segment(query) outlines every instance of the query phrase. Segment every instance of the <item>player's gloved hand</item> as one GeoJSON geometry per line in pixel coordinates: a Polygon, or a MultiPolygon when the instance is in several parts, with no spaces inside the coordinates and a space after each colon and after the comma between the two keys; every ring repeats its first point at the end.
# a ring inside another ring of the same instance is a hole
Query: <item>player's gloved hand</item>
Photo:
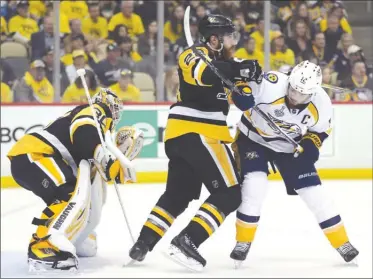
{"type": "Polygon", "coordinates": [[[306,134],[302,139],[299,144],[303,150],[304,151],[298,151],[296,150],[294,154],[298,154],[297,158],[301,159],[302,160],[307,160],[313,163],[317,162],[319,158],[319,149],[321,146],[321,141],[316,141],[316,145],[315,142],[317,135],[311,134],[306,134]]]}
{"type": "Polygon", "coordinates": [[[243,81],[238,81],[234,83],[239,92],[233,91],[231,95],[231,98],[236,107],[242,111],[245,111],[249,109],[255,105],[255,101],[253,95],[252,96],[252,91],[247,82],[243,81]]]}
{"type": "Polygon", "coordinates": [[[262,79],[262,69],[260,65],[257,60],[247,60],[235,58],[234,58],[229,61],[232,63],[232,68],[233,72],[232,74],[234,79],[238,80],[253,81],[260,83],[262,79]]]}

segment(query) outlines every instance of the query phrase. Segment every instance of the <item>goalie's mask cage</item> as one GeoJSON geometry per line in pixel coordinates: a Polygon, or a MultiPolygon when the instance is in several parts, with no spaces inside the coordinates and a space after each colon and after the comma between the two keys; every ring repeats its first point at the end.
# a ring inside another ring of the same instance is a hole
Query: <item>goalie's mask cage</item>
{"type": "Polygon", "coordinates": [[[220,52],[223,48],[224,38],[226,36],[231,37],[233,40],[238,41],[238,36],[235,30],[235,27],[232,21],[228,18],[222,15],[218,15],[210,14],[201,19],[198,28],[200,35],[200,40],[207,45],[211,36],[217,36],[221,44],[220,50],[215,50],[220,52]]]}
{"type": "Polygon", "coordinates": [[[113,124],[113,128],[117,125],[120,119],[123,108],[123,105],[120,100],[114,92],[108,88],[101,88],[99,92],[98,93],[94,95],[92,99],[93,103],[102,103],[108,106],[112,114],[113,124]]]}

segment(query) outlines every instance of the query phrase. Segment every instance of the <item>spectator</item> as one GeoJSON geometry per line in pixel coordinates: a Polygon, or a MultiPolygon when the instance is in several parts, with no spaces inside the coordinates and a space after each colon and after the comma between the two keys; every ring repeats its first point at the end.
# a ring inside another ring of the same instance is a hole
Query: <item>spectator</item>
{"type": "Polygon", "coordinates": [[[0,103],[9,103],[13,102],[13,93],[10,88],[7,84],[1,81],[1,85],[0,89],[1,93],[1,98],[0,103]]]}
{"type": "MultiPolygon", "coordinates": [[[[256,31],[255,31],[249,36],[253,37],[256,43],[256,50],[259,51],[264,52],[264,19],[263,17],[259,17],[256,22],[256,31]]],[[[272,41],[273,33],[274,31],[270,30],[270,38],[272,41]]]]}
{"type": "MultiPolygon", "coordinates": [[[[156,56],[145,56],[147,57],[143,57],[142,61],[138,62],[135,66],[136,73],[137,72],[143,72],[148,73],[155,81],[157,74],[157,69],[156,56]]],[[[165,70],[166,72],[169,67],[171,67],[177,64],[176,63],[174,55],[171,51],[171,45],[170,41],[166,38],[164,38],[164,56],[165,70]]]]}
{"type": "Polygon", "coordinates": [[[351,45],[353,45],[353,39],[352,35],[348,33],[344,33],[341,38],[341,47],[334,56],[330,64],[334,66],[334,70],[337,72],[338,76],[337,80],[341,81],[347,78],[351,73],[351,64],[349,58],[348,50],[351,45]]]}
{"type": "Polygon", "coordinates": [[[237,35],[237,39],[238,43],[237,42],[236,48],[239,48],[243,46],[244,40],[255,30],[253,29],[249,31],[251,32],[247,32],[246,29],[247,25],[245,21],[244,14],[243,12],[237,12],[235,19],[234,18],[233,23],[235,26],[235,30],[237,35]]]}
{"type": "Polygon", "coordinates": [[[113,84],[118,80],[119,74],[120,69],[126,68],[131,69],[130,65],[122,59],[120,57],[120,50],[116,43],[110,43],[106,49],[107,55],[106,59],[103,60],[96,64],[92,64],[92,68],[99,78],[100,82],[103,86],[108,87],[113,84]]]}
{"type": "Polygon", "coordinates": [[[0,39],[0,43],[6,40],[8,33],[7,23],[5,19],[5,17],[1,16],[0,21],[0,33],[1,37],[0,39]]]}
{"type": "Polygon", "coordinates": [[[133,75],[131,71],[127,69],[124,69],[120,71],[120,76],[118,82],[110,86],[109,88],[115,92],[119,99],[125,102],[140,102],[141,97],[140,90],[134,85],[130,83],[132,83],[133,75]]]}
{"type": "Polygon", "coordinates": [[[279,8],[277,12],[277,21],[283,30],[293,15],[293,11],[294,11],[298,2],[297,0],[291,0],[289,1],[285,1],[288,2],[280,7],[279,8]]]}
{"type": "Polygon", "coordinates": [[[144,26],[147,26],[152,22],[157,20],[157,0],[148,0],[146,1],[136,1],[136,4],[134,10],[136,14],[140,15],[141,18],[143,22],[144,26]]]}
{"type": "MultiPolygon", "coordinates": [[[[339,20],[339,26],[342,30],[343,32],[347,33],[352,34],[352,31],[351,26],[350,26],[348,21],[344,15],[344,9],[342,3],[338,2],[336,2],[333,7],[332,7],[328,13],[328,14],[336,16],[339,20]]],[[[326,31],[328,27],[328,20],[329,19],[325,18],[320,21],[319,25],[322,32],[326,31]]]]}
{"type": "Polygon", "coordinates": [[[8,25],[9,33],[13,33],[13,39],[20,42],[25,44],[29,42],[31,38],[31,34],[39,31],[39,28],[35,20],[29,17],[28,13],[29,7],[29,1],[17,1],[17,15],[13,16],[9,21],[8,25]]]}
{"type": "Polygon", "coordinates": [[[294,22],[295,28],[292,38],[291,36],[287,41],[287,43],[291,50],[293,51],[296,58],[297,63],[300,63],[301,61],[308,60],[309,58],[312,54],[312,45],[310,31],[304,19],[303,18],[299,18],[294,22]]]}
{"type": "MultiPolygon", "coordinates": [[[[322,84],[330,85],[335,86],[337,85],[337,73],[333,71],[334,70],[330,67],[327,66],[322,68],[322,84]]],[[[332,100],[336,98],[335,97],[336,91],[332,89],[328,88],[324,88],[324,89],[332,100]]]]}
{"type": "Polygon", "coordinates": [[[85,54],[84,50],[75,50],[72,52],[73,64],[70,65],[66,67],[66,73],[68,77],[70,85],[71,84],[75,81],[75,79],[78,77],[77,72],[78,69],[87,68],[86,61],[84,56],[85,54]]]}
{"type": "MultiPolygon", "coordinates": [[[[356,45],[351,45],[350,47],[349,45],[348,52],[347,50],[349,56],[350,64],[351,66],[354,62],[358,61],[361,61],[365,63],[367,69],[368,69],[366,61],[362,48],[356,45]]],[[[371,74],[373,73],[369,73],[367,74],[371,74]]]]}
{"type": "Polygon", "coordinates": [[[0,68],[2,74],[1,81],[5,83],[10,87],[12,88],[17,78],[17,77],[14,72],[8,61],[6,59],[2,59],[1,58],[0,63],[1,61],[0,68]]]}
{"type": "Polygon", "coordinates": [[[6,21],[8,22],[17,12],[17,1],[13,1],[0,1],[0,6],[1,16],[4,16],[6,21]]]}
{"type": "Polygon", "coordinates": [[[277,71],[283,65],[295,66],[295,58],[294,53],[285,43],[284,35],[279,31],[275,31],[271,42],[270,68],[273,70],[277,71]]]}
{"type": "Polygon", "coordinates": [[[203,4],[201,4],[196,7],[196,11],[195,15],[198,21],[198,22],[204,17],[207,15],[208,15],[208,11],[205,5],[203,4]]]}
{"type": "Polygon", "coordinates": [[[317,1],[313,1],[317,3],[310,4],[309,11],[312,21],[316,24],[320,24],[319,23],[323,18],[327,17],[327,12],[334,6],[335,0],[325,0],[321,1],[319,0],[317,1]]]}
{"type": "Polygon", "coordinates": [[[75,37],[79,36],[82,38],[83,42],[84,45],[85,41],[85,38],[81,28],[81,21],[78,19],[72,19],[69,24],[71,32],[63,38],[63,43],[65,47],[66,45],[66,49],[68,53],[71,53],[73,49],[72,48],[71,43],[72,45],[72,38],[77,38],[75,37]]]}
{"type": "Polygon", "coordinates": [[[109,38],[110,36],[110,42],[114,42],[118,44],[121,40],[123,38],[127,36],[128,36],[128,31],[126,26],[122,24],[118,24],[114,29],[112,33],[111,31],[109,38]]]}
{"type": "Polygon", "coordinates": [[[30,70],[26,72],[24,77],[15,85],[14,90],[14,102],[29,102],[48,103],[52,103],[54,100],[54,90],[52,84],[48,80],[45,75],[45,65],[43,61],[39,60],[34,60],[30,65],[30,70]]]}
{"type": "Polygon", "coordinates": [[[247,0],[241,2],[241,10],[243,13],[246,25],[245,27],[245,31],[249,31],[253,28],[255,28],[256,22],[259,17],[263,16],[263,3],[262,1],[254,0],[247,0]]]}
{"type": "Polygon", "coordinates": [[[134,13],[133,14],[134,5],[133,1],[123,1],[121,7],[121,12],[118,13],[113,16],[110,21],[108,26],[109,32],[113,31],[117,25],[122,24],[126,26],[128,30],[128,34],[133,38],[140,35],[144,33],[144,28],[142,20],[140,16],[134,13]]]}
{"type": "Polygon", "coordinates": [[[44,26],[43,30],[32,34],[31,37],[31,60],[41,59],[45,52],[47,48],[49,48],[54,45],[53,22],[53,21],[52,17],[48,16],[44,18],[43,26],[44,24],[44,26]]]}
{"type": "Polygon", "coordinates": [[[366,66],[364,62],[360,61],[355,61],[352,66],[352,75],[342,82],[341,86],[349,89],[352,91],[351,96],[352,101],[372,101],[373,83],[373,78],[368,76],[366,66]]]}
{"type": "Polygon", "coordinates": [[[245,39],[244,43],[244,47],[240,48],[235,52],[234,56],[241,59],[250,59],[248,60],[256,59],[263,68],[264,66],[264,53],[256,49],[255,44],[255,40],[250,36],[249,36],[245,39]]]}
{"type": "Polygon", "coordinates": [[[179,79],[177,66],[174,66],[169,69],[165,74],[165,83],[164,81],[165,88],[166,98],[165,98],[167,101],[174,102],[178,101],[179,87],[179,79]]]}
{"type": "Polygon", "coordinates": [[[320,66],[324,66],[329,62],[325,59],[326,47],[326,43],[325,36],[323,32],[320,31],[315,33],[314,38],[312,42],[312,49],[313,51],[312,56],[313,56],[318,59],[318,64],[322,65],[320,66]]]}
{"type": "Polygon", "coordinates": [[[37,22],[38,22],[40,18],[44,17],[47,9],[45,4],[44,1],[29,1],[30,7],[29,5],[29,9],[30,17],[32,18],[37,22]]]}
{"type": "Polygon", "coordinates": [[[176,6],[170,19],[165,23],[164,28],[164,37],[168,39],[173,43],[183,35],[183,21],[184,13],[185,11],[183,6],[181,5],[177,5],[179,6],[176,6]]]}
{"type": "MultiPolygon", "coordinates": [[[[46,76],[50,83],[52,84],[54,83],[53,79],[54,67],[54,50],[53,46],[46,49],[44,54],[43,55],[43,61],[45,64],[45,70],[46,76]]],[[[66,73],[65,65],[64,65],[61,60],[60,67],[60,93],[64,92],[66,88],[70,83],[66,73]]]]}
{"type": "Polygon", "coordinates": [[[298,2],[296,6],[292,17],[288,22],[286,28],[286,33],[287,37],[291,37],[294,36],[295,31],[296,27],[296,23],[301,19],[303,20],[306,25],[307,28],[309,33],[309,40],[311,36],[311,34],[314,34],[316,30],[314,25],[309,15],[307,4],[304,2],[298,2]]]}
{"type": "Polygon", "coordinates": [[[85,17],[82,21],[82,31],[86,38],[90,40],[92,39],[101,42],[108,37],[108,29],[107,22],[106,18],[100,16],[100,10],[99,3],[95,2],[88,5],[88,9],[89,15],[85,17]]]}
{"type": "Polygon", "coordinates": [[[238,7],[237,3],[234,2],[236,1],[227,0],[229,1],[218,1],[218,8],[217,8],[211,13],[215,14],[219,14],[223,15],[232,19],[234,18],[238,9],[238,7]]]}
{"type": "MultiPolygon", "coordinates": [[[[60,21],[59,19],[60,29],[60,37],[62,38],[68,34],[72,33],[71,32],[69,20],[67,16],[63,13],[59,13],[60,21]]],[[[47,10],[45,16],[46,17],[50,17],[54,18],[53,1],[46,1],[46,6],[47,10]]],[[[44,19],[44,17],[43,17],[39,19],[39,26],[43,25],[44,19]]]]}
{"type": "Polygon", "coordinates": [[[139,36],[138,45],[138,51],[141,56],[149,55],[152,56],[156,56],[157,36],[158,28],[157,21],[153,21],[151,22],[150,22],[145,33],[139,36]]]}
{"type": "MultiPolygon", "coordinates": [[[[62,98],[61,102],[64,103],[86,103],[88,102],[81,78],[77,78],[74,83],[71,84],[65,91],[62,98]]],[[[86,70],[85,78],[89,92],[90,96],[91,97],[96,94],[99,90],[98,84],[94,73],[90,70],[86,70]]]]}
{"type": "Polygon", "coordinates": [[[69,21],[76,19],[82,20],[83,18],[87,16],[88,12],[88,8],[86,2],[84,1],[68,1],[66,0],[61,2],[60,7],[61,12],[65,14],[68,17],[69,21]]]}
{"type": "Polygon", "coordinates": [[[102,16],[104,17],[109,21],[112,16],[113,16],[115,8],[117,7],[117,1],[115,0],[107,0],[103,1],[99,1],[100,8],[102,16]]]}
{"type": "Polygon", "coordinates": [[[343,33],[344,33],[342,29],[339,25],[339,21],[338,17],[332,14],[328,16],[328,22],[327,20],[328,28],[324,32],[325,36],[326,46],[327,46],[325,52],[325,60],[328,62],[332,59],[334,55],[337,51],[337,45],[343,33]]]}
{"type": "MultiPolygon", "coordinates": [[[[185,35],[184,35],[178,39],[173,46],[173,51],[175,55],[175,59],[177,59],[182,52],[188,47],[188,44],[186,40],[185,35]]],[[[198,32],[198,22],[196,17],[192,16],[190,18],[190,31],[192,38],[194,42],[198,42],[199,33],[198,32]]]]}
{"type": "Polygon", "coordinates": [[[124,37],[119,43],[120,52],[121,52],[120,56],[123,60],[129,64],[131,68],[133,68],[137,62],[141,61],[142,59],[141,55],[136,51],[133,50],[133,44],[132,39],[128,36],[126,37],[124,37]]]}
{"type": "MultiPolygon", "coordinates": [[[[73,36],[72,36],[70,40],[70,44],[66,44],[65,49],[66,54],[63,56],[62,56],[61,60],[65,65],[66,66],[73,64],[73,60],[72,53],[74,50],[80,50],[84,49],[85,42],[84,37],[82,34],[78,34],[73,36]]],[[[89,56],[85,55],[85,58],[88,62],[88,57],[89,56]]]]}

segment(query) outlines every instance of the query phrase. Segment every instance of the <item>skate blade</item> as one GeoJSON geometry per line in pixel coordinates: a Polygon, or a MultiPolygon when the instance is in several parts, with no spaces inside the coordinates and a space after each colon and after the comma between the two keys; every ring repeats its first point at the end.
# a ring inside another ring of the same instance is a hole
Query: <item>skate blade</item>
{"type": "Polygon", "coordinates": [[[54,264],[32,259],[28,259],[28,261],[29,273],[34,274],[77,274],[78,272],[78,266],[76,261],[72,261],[63,265],[61,265],[57,268],[53,268],[52,265],[54,264]]]}
{"type": "Polygon", "coordinates": [[[138,262],[136,260],[132,259],[126,263],[123,264],[123,268],[124,267],[132,266],[135,262],[138,262]]]}
{"type": "Polygon", "coordinates": [[[168,250],[168,253],[164,252],[164,256],[165,255],[170,259],[176,263],[194,272],[202,272],[204,268],[202,264],[195,260],[186,256],[175,246],[171,244],[168,250]]]}
{"type": "Polygon", "coordinates": [[[239,269],[242,265],[243,261],[235,260],[234,261],[234,267],[235,269],[239,269]]]}

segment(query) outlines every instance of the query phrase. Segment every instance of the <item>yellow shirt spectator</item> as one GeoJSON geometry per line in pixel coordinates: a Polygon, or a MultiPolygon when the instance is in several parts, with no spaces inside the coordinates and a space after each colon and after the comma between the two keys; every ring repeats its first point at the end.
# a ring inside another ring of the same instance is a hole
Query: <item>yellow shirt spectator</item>
{"type": "Polygon", "coordinates": [[[82,20],[88,13],[88,9],[87,5],[85,1],[64,1],[60,3],[60,8],[63,14],[64,13],[68,18],[68,20],[75,19],[80,19],[82,20]]]}
{"type": "MultiPolygon", "coordinates": [[[[73,57],[72,53],[68,53],[64,55],[61,58],[61,62],[63,62],[65,66],[68,66],[73,64],[73,57]]],[[[86,53],[84,53],[84,57],[86,62],[88,61],[88,57],[86,53]]]]}
{"type": "MultiPolygon", "coordinates": [[[[350,25],[349,24],[349,23],[345,17],[343,17],[340,21],[340,26],[344,32],[351,34],[352,34],[352,30],[350,25]]],[[[326,19],[322,19],[319,24],[320,24],[320,28],[321,32],[325,32],[327,29],[327,19],[325,18],[326,19]]]]}
{"type": "Polygon", "coordinates": [[[4,17],[1,17],[0,22],[0,33],[3,33],[8,34],[7,23],[4,17]]]}
{"type": "Polygon", "coordinates": [[[32,34],[39,31],[39,28],[36,21],[30,18],[22,17],[19,15],[17,15],[12,17],[9,21],[8,27],[10,33],[17,32],[23,37],[30,41],[31,38],[31,34],[32,34]]]}
{"type": "Polygon", "coordinates": [[[171,41],[171,43],[175,43],[177,39],[179,39],[182,35],[183,30],[183,26],[182,24],[178,24],[177,27],[177,33],[174,32],[171,27],[171,22],[169,21],[167,21],[164,26],[164,37],[165,37],[171,41]]]}
{"type": "MultiPolygon", "coordinates": [[[[84,88],[78,88],[75,83],[74,83],[67,87],[67,88],[64,93],[61,102],[64,103],[87,103],[88,101],[85,93],[84,88]]],[[[90,95],[91,97],[99,91],[99,87],[97,87],[96,90],[89,90],[90,95]]]]}
{"type": "Polygon", "coordinates": [[[33,0],[31,1],[29,1],[29,11],[30,15],[32,15],[34,19],[38,19],[44,16],[46,12],[46,6],[44,2],[45,1],[33,0]]]}
{"type": "Polygon", "coordinates": [[[54,89],[49,80],[45,77],[40,81],[35,80],[31,74],[29,73],[31,72],[26,72],[24,78],[25,82],[28,86],[32,88],[34,97],[40,102],[43,103],[53,103],[54,99],[54,89]]]}
{"type": "MultiPolygon", "coordinates": [[[[68,17],[64,14],[63,13],[59,13],[60,19],[60,33],[67,34],[71,33],[70,24],[69,26],[69,21],[68,17]]],[[[52,11],[51,14],[52,18],[54,15],[54,14],[52,11]]]]}
{"type": "MultiPolygon", "coordinates": [[[[256,45],[256,50],[264,52],[264,36],[258,31],[254,31],[250,36],[255,39],[256,45]]],[[[274,31],[270,30],[270,40],[272,40],[274,31]]]]}
{"type": "Polygon", "coordinates": [[[275,71],[279,70],[282,65],[287,65],[294,66],[295,64],[295,59],[294,52],[290,49],[289,48],[284,52],[278,51],[274,53],[271,53],[270,58],[270,69],[275,71]]]}
{"type": "Polygon", "coordinates": [[[254,50],[251,54],[244,48],[240,48],[235,52],[234,56],[241,59],[258,60],[259,63],[263,68],[264,64],[264,54],[262,51],[254,50]]]}
{"type": "Polygon", "coordinates": [[[96,39],[101,39],[99,38],[106,39],[108,36],[108,26],[106,18],[99,16],[95,22],[89,15],[83,19],[82,24],[82,32],[86,35],[90,36],[96,39]]]}
{"type": "Polygon", "coordinates": [[[0,87],[1,95],[1,103],[8,103],[13,102],[13,94],[9,86],[6,84],[2,82],[1,83],[1,89],[0,87]]]}
{"type": "Polygon", "coordinates": [[[120,77],[118,82],[114,84],[109,87],[118,97],[121,101],[134,102],[139,102],[141,98],[141,95],[139,89],[131,83],[132,76],[132,72],[127,70],[123,70],[120,74],[120,77]]]}
{"type": "Polygon", "coordinates": [[[111,32],[114,30],[116,26],[122,24],[126,26],[128,30],[128,33],[132,38],[136,36],[140,35],[144,33],[144,28],[142,20],[140,16],[134,13],[132,13],[130,17],[125,17],[122,12],[118,12],[120,13],[115,14],[111,19],[108,26],[108,30],[111,32]]]}

